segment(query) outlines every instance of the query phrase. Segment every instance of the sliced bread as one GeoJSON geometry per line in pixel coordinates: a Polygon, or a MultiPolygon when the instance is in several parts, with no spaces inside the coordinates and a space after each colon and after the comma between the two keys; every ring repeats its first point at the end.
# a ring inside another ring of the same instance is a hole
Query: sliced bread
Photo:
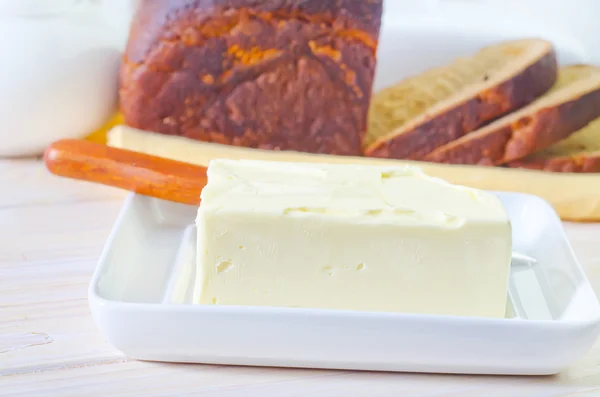
{"type": "Polygon", "coordinates": [[[563,140],[543,150],[537,152],[522,159],[507,164],[509,167],[535,169],[554,172],[600,172],[600,119],[596,119],[585,127],[563,140]]]}
{"type": "Polygon", "coordinates": [[[501,165],[524,157],[545,148],[569,136],[600,116],[600,67],[585,65],[573,65],[561,68],[557,83],[549,92],[526,107],[501,118],[486,126],[438,148],[424,157],[425,161],[458,164],[501,165]]]}
{"type": "Polygon", "coordinates": [[[418,160],[436,148],[454,140],[505,114],[527,105],[551,88],[557,77],[557,64],[556,55],[551,43],[537,39],[524,39],[504,42],[487,47],[470,57],[456,60],[452,64],[430,70],[402,81],[374,95],[370,104],[368,129],[364,142],[366,156],[418,160]]]}

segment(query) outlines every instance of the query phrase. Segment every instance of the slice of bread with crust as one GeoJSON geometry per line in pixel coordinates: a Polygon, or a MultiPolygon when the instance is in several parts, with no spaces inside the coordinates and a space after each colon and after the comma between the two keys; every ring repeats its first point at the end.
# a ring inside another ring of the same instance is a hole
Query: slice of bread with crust
{"type": "Polygon", "coordinates": [[[574,172],[591,173],[600,172],[600,118],[595,120],[582,129],[576,132],[567,138],[543,150],[539,151],[520,160],[508,163],[507,166],[514,168],[524,168],[541,170],[553,172],[574,172]]]}
{"type": "Polygon", "coordinates": [[[375,157],[418,160],[435,149],[481,127],[493,120],[530,103],[550,89],[557,79],[557,61],[555,52],[551,43],[537,39],[525,39],[504,42],[487,47],[470,57],[456,60],[452,64],[430,70],[402,81],[395,85],[381,91],[374,96],[370,105],[368,130],[364,141],[365,155],[375,157]]]}
{"type": "Polygon", "coordinates": [[[551,90],[528,106],[501,118],[486,126],[438,148],[424,157],[424,161],[457,164],[499,165],[520,159],[530,154],[546,148],[578,131],[600,116],[600,67],[585,65],[574,65],[561,68],[557,82],[551,90]]]}

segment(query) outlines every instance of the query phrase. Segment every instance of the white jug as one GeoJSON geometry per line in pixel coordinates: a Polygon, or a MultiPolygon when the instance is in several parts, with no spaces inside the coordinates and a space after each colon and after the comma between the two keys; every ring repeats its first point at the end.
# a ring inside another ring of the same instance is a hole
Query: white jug
{"type": "Polygon", "coordinates": [[[124,0],[0,0],[0,53],[2,57],[0,64],[0,157],[26,156],[40,154],[48,144],[57,139],[84,136],[102,125],[116,111],[118,88],[118,71],[122,50],[126,40],[132,7],[132,2],[124,0]]]}

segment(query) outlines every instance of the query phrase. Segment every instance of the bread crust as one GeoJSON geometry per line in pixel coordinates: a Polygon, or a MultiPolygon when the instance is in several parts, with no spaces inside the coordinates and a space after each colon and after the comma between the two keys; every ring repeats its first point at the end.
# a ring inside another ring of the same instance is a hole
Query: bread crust
{"type": "Polygon", "coordinates": [[[503,124],[500,119],[497,123],[488,126],[485,134],[476,132],[437,149],[424,157],[425,161],[454,164],[489,165],[500,165],[517,160],[537,151],[548,147],[584,127],[592,121],[600,116],[600,87],[581,95],[556,105],[542,108],[534,112],[525,114],[516,120],[507,121],[503,124]]]}
{"type": "Polygon", "coordinates": [[[388,137],[380,139],[364,151],[367,156],[385,158],[420,160],[437,148],[453,141],[497,118],[503,116],[532,102],[551,88],[556,81],[558,73],[557,57],[555,51],[550,47],[550,51],[534,63],[525,68],[509,79],[487,90],[481,91],[474,96],[456,104],[441,114],[431,117],[408,131],[403,131],[390,138],[388,137]]]}
{"type": "Polygon", "coordinates": [[[376,63],[376,55],[382,10],[382,0],[203,0],[147,0],[142,3],[135,16],[120,75],[120,103],[126,124],[136,128],[203,141],[274,150],[288,150],[345,155],[361,154],[361,142],[366,130],[366,123],[376,63]]]}

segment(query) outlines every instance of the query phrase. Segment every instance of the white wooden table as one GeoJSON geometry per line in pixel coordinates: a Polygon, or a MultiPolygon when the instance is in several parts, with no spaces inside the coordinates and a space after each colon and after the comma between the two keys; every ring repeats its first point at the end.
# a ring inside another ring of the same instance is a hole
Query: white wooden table
{"type": "MultiPolygon", "coordinates": [[[[211,396],[358,396],[362,397],[399,395],[415,397],[469,396],[504,397],[534,396],[539,397],[600,396],[600,341],[585,357],[564,373],[550,377],[504,377],[371,373],[148,363],[127,359],[102,339],[90,316],[86,297],[88,284],[99,254],[122,203],[125,193],[111,188],[57,178],[48,174],[41,163],[29,160],[9,161],[0,161],[0,396],[190,396],[194,395],[211,396]]],[[[567,224],[566,228],[579,258],[584,264],[596,291],[600,292],[600,224],[567,224]]]]}

